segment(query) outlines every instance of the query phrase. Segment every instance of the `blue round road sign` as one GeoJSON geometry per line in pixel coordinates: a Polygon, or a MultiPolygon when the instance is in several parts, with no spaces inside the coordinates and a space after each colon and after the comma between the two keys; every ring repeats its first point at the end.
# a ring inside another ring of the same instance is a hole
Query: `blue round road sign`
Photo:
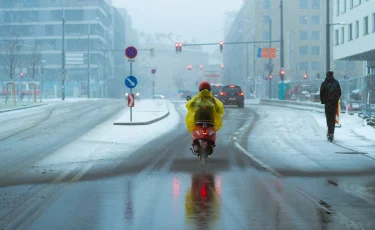
{"type": "Polygon", "coordinates": [[[133,76],[129,76],[125,79],[125,83],[126,87],[130,88],[131,89],[136,87],[137,85],[137,79],[133,76]]]}
{"type": "Polygon", "coordinates": [[[130,46],[126,48],[125,53],[126,57],[130,59],[134,59],[137,55],[138,51],[137,50],[134,46],[130,46]]]}
{"type": "Polygon", "coordinates": [[[152,69],[151,72],[153,74],[157,73],[156,72],[156,69],[152,69]]]}

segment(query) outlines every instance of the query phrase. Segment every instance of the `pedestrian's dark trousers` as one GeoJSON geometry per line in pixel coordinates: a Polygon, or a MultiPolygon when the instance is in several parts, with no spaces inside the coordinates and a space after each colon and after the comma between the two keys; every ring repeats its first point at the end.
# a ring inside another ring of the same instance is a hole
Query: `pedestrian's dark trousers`
{"type": "Polygon", "coordinates": [[[326,119],[328,130],[328,134],[334,134],[335,128],[335,120],[337,109],[338,103],[334,103],[336,104],[325,104],[325,111],[326,119]]]}

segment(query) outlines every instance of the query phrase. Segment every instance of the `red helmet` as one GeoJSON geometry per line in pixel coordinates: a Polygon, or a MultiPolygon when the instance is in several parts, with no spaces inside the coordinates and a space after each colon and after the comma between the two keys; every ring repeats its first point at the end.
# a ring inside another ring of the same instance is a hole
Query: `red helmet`
{"type": "Polygon", "coordinates": [[[211,86],[209,82],[205,81],[204,81],[200,83],[199,87],[199,91],[201,91],[205,89],[208,89],[206,90],[211,91],[211,86]]]}

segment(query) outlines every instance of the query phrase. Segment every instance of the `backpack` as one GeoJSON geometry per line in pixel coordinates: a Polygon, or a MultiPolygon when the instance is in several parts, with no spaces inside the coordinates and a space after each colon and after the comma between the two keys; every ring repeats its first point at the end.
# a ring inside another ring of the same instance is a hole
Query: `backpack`
{"type": "Polygon", "coordinates": [[[327,95],[326,97],[328,101],[328,102],[337,103],[339,101],[340,97],[338,91],[339,93],[339,83],[336,81],[328,83],[326,89],[327,89],[326,94],[327,95]]]}

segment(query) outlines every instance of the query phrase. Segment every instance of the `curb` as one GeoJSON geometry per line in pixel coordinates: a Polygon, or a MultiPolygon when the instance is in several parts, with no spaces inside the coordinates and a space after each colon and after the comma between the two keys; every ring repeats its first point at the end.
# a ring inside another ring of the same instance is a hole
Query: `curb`
{"type": "Polygon", "coordinates": [[[39,105],[35,105],[23,107],[14,109],[11,109],[0,111],[0,113],[4,113],[13,111],[22,110],[26,109],[33,108],[41,106],[47,105],[49,104],[41,104],[39,105]]]}
{"type": "Polygon", "coordinates": [[[274,106],[283,107],[284,107],[292,109],[301,110],[314,112],[323,113],[325,112],[323,111],[314,110],[313,108],[317,109],[321,109],[319,108],[314,107],[312,108],[305,108],[291,107],[287,105],[289,104],[283,104],[271,103],[267,103],[263,102],[260,104],[265,105],[274,106]]]}
{"type": "Polygon", "coordinates": [[[115,125],[127,125],[131,126],[140,125],[148,125],[159,121],[163,119],[164,119],[169,116],[170,113],[169,108],[169,103],[168,101],[167,106],[168,112],[164,115],[158,118],[145,122],[116,122],[112,124],[115,125]]]}

